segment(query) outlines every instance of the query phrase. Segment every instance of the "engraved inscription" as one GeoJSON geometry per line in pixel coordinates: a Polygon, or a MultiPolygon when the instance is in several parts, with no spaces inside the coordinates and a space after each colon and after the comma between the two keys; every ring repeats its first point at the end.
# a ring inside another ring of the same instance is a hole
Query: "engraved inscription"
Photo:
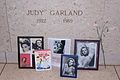
{"type": "Polygon", "coordinates": [[[71,19],[65,18],[63,19],[63,23],[73,23],[73,19],[69,18],[71,19]]]}
{"type": "Polygon", "coordinates": [[[27,15],[43,15],[46,10],[28,10],[27,13],[27,15]]]}
{"type": "Polygon", "coordinates": [[[46,19],[37,19],[37,23],[46,23],[46,19]]]}

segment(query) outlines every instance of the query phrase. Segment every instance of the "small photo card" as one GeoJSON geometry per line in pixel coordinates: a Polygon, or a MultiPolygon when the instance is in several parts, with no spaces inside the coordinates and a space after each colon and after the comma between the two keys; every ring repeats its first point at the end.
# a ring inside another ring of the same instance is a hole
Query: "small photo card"
{"type": "Polygon", "coordinates": [[[71,43],[71,39],[66,39],[52,38],[48,38],[48,50],[49,48],[52,52],[52,65],[55,66],[60,67],[60,62],[62,53],[63,54],[70,54],[71,43]]]}
{"type": "Polygon", "coordinates": [[[30,67],[31,62],[30,61],[30,54],[20,54],[20,67],[30,67]]]}
{"type": "Polygon", "coordinates": [[[38,51],[34,51],[35,57],[35,67],[36,71],[41,71],[50,70],[52,68],[51,63],[51,50],[38,50],[40,51],[36,50],[38,51]]]}
{"type": "Polygon", "coordinates": [[[77,70],[78,56],[76,55],[61,55],[61,61],[60,74],[61,77],[66,77],[77,78],[77,70]]]}

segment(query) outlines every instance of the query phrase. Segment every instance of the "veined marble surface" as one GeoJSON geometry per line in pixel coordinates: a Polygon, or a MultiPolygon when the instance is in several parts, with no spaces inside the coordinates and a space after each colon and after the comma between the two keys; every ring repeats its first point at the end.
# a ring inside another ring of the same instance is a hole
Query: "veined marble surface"
{"type": "MultiPolygon", "coordinates": [[[[119,5],[120,5],[120,1],[118,0],[99,0],[101,1],[95,0],[46,0],[18,0],[0,0],[0,27],[0,36],[1,34],[0,43],[0,52],[6,52],[9,60],[12,62],[17,62],[17,36],[21,35],[24,36],[44,36],[45,38],[45,48],[47,48],[47,38],[68,38],[72,39],[71,53],[74,53],[74,39],[98,39],[96,28],[94,25],[95,22],[97,22],[97,25],[102,27],[105,21],[108,21],[108,24],[105,25],[108,26],[109,32],[105,33],[105,37],[103,39],[103,43],[105,51],[106,63],[107,64],[120,65],[119,61],[120,61],[119,55],[120,49],[119,50],[120,44],[120,34],[119,36],[120,30],[120,15],[119,17],[120,12],[119,5]],[[82,10],[83,14],[80,16],[68,16],[50,15],[50,13],[48,12],[52,10],[82,10]],[[27,15],[27,10],[45,10],[46,12],[42,15],[27,15]],[[70,23],[66,23],[62,21],[65,19],[69,19],[74,21],[70,23]],[[36,21],[41,19],[46,19],[46,23],[40,23],[36,21]]],[[[100,63],[103,64],[103,60],[102,53],[100,53],[100,63]]]]}

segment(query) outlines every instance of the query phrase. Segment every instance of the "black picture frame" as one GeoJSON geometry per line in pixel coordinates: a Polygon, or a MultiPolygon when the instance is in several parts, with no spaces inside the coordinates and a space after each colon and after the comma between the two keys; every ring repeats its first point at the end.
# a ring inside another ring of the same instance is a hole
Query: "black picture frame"
{"type": "Polygon", "coordinates": [[[100,40],[83,40],[75,39],[74,54],[78,56],[78,63],[77,68],[83,70],[98,70],[99,64],[99,52],[100,44],[100,40]]]}
{"type": "Polygon", "coordinates": [[[21,69],[35,69],[35,59],[34,50],[40,50],[44,49],[44,37],[42,36],[17,36],[18,50],[18,67],[21,69]]]}
{"type": "Polygon", "coordinates": [[[70,78],[77,78],[77,61],[78,61],[78,56],[77,55],[65,55],[65,54],[61,55],[61,66],[60,66],[60,75],[61,77],[70,77],[70,78]],[[70,62],[71,61],[71,63],[70,62]],[[72,63],[72,64],[71,64],[72,63]],[[69,70],[68,70],[69,69],[69,70]]]}

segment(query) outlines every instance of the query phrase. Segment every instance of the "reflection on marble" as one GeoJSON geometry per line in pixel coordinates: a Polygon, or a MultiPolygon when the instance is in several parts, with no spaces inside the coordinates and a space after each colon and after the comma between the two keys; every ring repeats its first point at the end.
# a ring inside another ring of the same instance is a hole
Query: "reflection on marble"
{"type": "Polygon", "coordinates": [[[32,79],[37,80],[41,79],[44,80],[48,80],[46,79],[53,80],[81,80],[79,79],[84,80],[118,80],[118,79],[113,66],[107,66],[106,70],[104,67],[105,66],[100,66],[100,69],[97,71],[92,71],[86,70],[88,71],[82,70],[78,70],[78,77],[76,79],[70,78],[60,77],[59,70],[60,72],[59,68],[55,67],[52,68],[52,70],[45,71],[39,72],[37,72],[33,69],[18,69],[18,68],[17,64],[7,64],[5,69],[1,77],[1,80],[34,80],[32,79]]]}

